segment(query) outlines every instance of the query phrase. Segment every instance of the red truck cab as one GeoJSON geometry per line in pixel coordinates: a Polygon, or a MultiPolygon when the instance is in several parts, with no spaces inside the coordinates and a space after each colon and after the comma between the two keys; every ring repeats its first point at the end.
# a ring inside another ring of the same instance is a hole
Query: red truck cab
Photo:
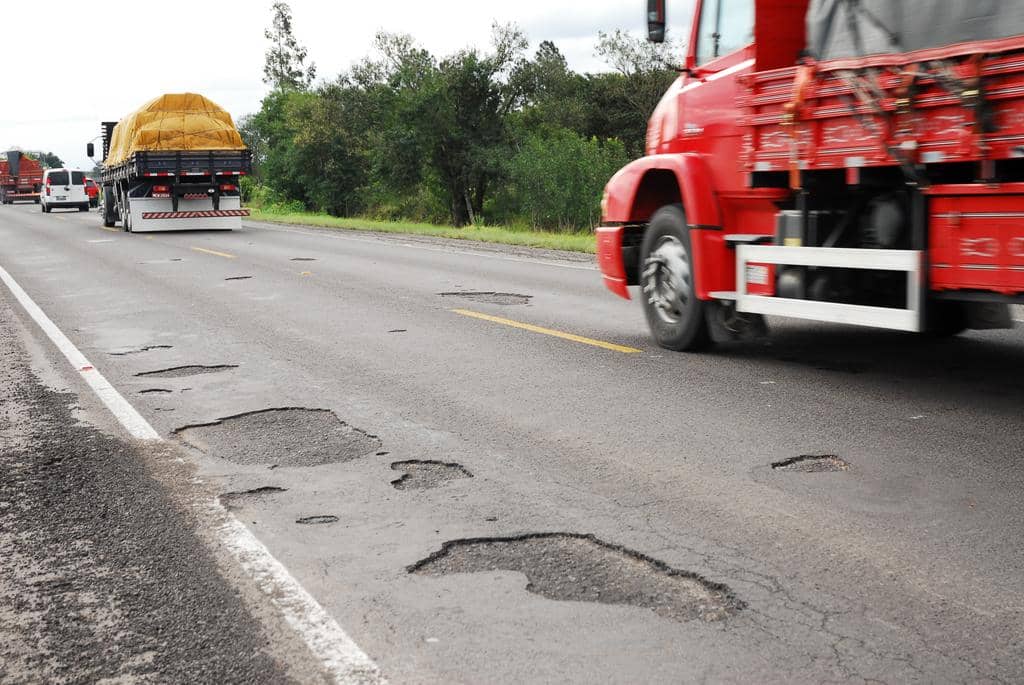
{"type": "MultiPolygon", "coordinates": [[[[599,265],[608,289],[629,299],[629,286],[638,285],[651,332],[660,345],[677,350],[698,349],[713,341],[763,333],[765,314],[918,332],[1011,326],[1007,304],[1024,301],[1024,87],[1024,35],[997,35],[1016,26],[1012,20],[992,29],[994,37],[903,51],[877,17],[841,17],[842,8],[863,5],[832,0],[697,0],[681,74],[651,115],[644,156],[619,171],[607,184],[597,236],[599,265]],[[818,60],[807,48],[816,41],[838,55],[818,60]]],[[[651,37],[664,38],[665,0],[649,0],[651,37]]],[[[957,17],[946,17],[954,31],[957,17]]]]}

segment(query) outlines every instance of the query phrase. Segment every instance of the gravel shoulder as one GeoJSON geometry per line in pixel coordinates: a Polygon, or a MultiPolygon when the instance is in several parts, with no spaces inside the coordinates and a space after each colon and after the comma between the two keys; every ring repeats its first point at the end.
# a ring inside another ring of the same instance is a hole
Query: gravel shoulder
{"type": "Polygon", "coordinates": [[[225,563],[211,551],[192,515],[182,505],[182,494],[169,491],[161,482],[171,476],[188,485],[192,473],[172,447],[135,444],[81,420],[89,414],[91,398],[49,388],[38,376],[60,377],[56,366],[46,369],[45,355],[37,349],[30,353],[31,335],[5,291],[0,293],[0,442],[0,640],[0,682],[114,682],[273,683],[315,680],[316,675],[287,664],[282,652],[294,647],[286,635],[282,641],[247,591],[225,573],[225,563]]]}

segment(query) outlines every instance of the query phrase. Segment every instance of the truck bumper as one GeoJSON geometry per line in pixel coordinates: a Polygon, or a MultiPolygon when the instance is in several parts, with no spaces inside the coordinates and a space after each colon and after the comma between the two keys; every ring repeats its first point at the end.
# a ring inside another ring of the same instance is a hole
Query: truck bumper
{"type": "Polygon", "coordinates": [[[163,198],[131,198],[130,203],[133,232],[149,232],[199,230],[233,230],[241,228],[241,217],[249,215],[249,210],[241,208],[239,197],[225,197],[220,200],[218,211],[213,209],[212,201],[208,199],[179,201],[178,211],[174,211],[171,200],[163,198]]]}
{"type": "Polygon", "coordinates": [[[596,228],[596,248],[598,264],[606,286],[610,291],[627,300],[631,298],[628,288],[627,274],[623,257],[623,240],[624,226],[603,226],[596,228]]]}

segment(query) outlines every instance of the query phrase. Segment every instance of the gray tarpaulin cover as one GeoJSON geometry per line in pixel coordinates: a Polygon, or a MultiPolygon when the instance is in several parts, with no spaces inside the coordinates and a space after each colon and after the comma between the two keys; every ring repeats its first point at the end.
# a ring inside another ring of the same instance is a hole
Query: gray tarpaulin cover
{"type": "Polygon", "coordinates": [[[1024,34],[1024,0],[812,0],[807,16],[808,51],[820,60],[912,51],[970,41],[1001,38],[1024,34]]]}

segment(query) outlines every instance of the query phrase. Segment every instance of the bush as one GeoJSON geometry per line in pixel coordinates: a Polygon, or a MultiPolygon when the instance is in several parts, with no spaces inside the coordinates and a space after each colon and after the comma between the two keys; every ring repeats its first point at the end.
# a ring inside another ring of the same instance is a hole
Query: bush
{"type": "Polygon", "coordinates": [[[587,139],[568,129],[558,129],[546,134],[530,134],[509,163],[509,198],[500,200],[497,204],[515,208],[529,220],[533,227],[549,230],[566,231],[590,229],[600,220],[600,202],[604,187],[610,177],[630,160],[623,143],[615,139],[600,141],[595,138],[587,139]]]}

